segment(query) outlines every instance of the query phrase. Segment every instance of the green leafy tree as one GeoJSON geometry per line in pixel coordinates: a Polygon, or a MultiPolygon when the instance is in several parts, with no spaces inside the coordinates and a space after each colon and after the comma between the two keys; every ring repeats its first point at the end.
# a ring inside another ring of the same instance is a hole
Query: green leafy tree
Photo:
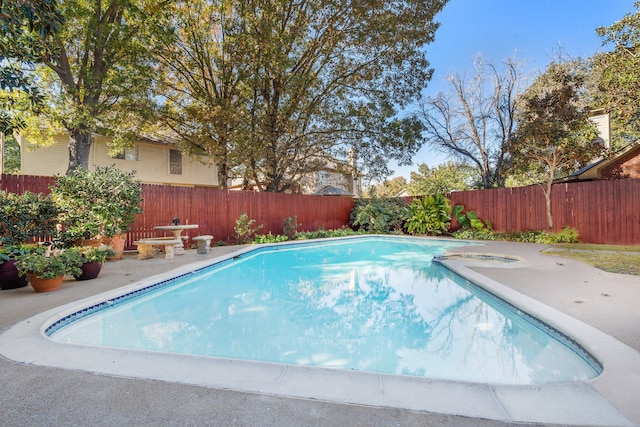
{"type": "Polygon", "coordinates": [[[157,103],[154,112],[159,121],[179,137],[184,150],[193,155],[205,154],[213,159],[216,163],[220,188],[227,188],[233,169],[242,164],[242,144],[248,139],[247,132],[249,122],[247,111],[250,101],[247,80],[250,64],[247,54],[249,50],[247,24],[233,1],[194,0],[186,3],[173,4],[174,17],[172,21],[174,30],[164,36],[153,55],[157,62],[155,87],[157,103]]]}
{"type": "Polygon", "coordinates": [[[0,2],[0,132],[6,135],[24,128],[27,124],[18,112],[34,110],[36,113],[43,105],[43,96],[34,83],[32,77],[21,68],[22,63],[31,64],[38,61],[41,56],[43,47],[39,40],[49,38],[58,31],[63,21],[57,10],[57,0],[21,0],[17,1],[0,2]],[[19,61],[14,60],[16,56],[20,57],[19,61]]]}
{"type": "Polygon", "coordinates": [[[246,80],[250,98],[248,111],[249,137],[242,145],[244,176],[265,191],[288,191],[304,174],[315,170],[334,159],[341,160],[372,179],[388,175],[387,162],[393,158],[401,163],[409,162],[421,143],[421,123],[414,117],[398,117],[398,110],[416,100],[431,75],[425,55],[424,46],[432,41],[438,25],[432,20],[445,4],[444,0],[403,0],[390,4],[378,0],[322,1],[271,0],[266,2],[251,0],[236,5],[240,19],[246,26],[247,61],[251,66],[246,80]]]}
{"type": "Polygon", "coordinates": [[[448,162],[434,167],[429,167],[426,163],[418,164],[418,172],[411,172],[411,181],[406,185],[410,195],[448,194],[452,191],[460,191],[467,190],[473,187],[474,178],[478,177],[473,167],[464,164],[452,162],[448,162]]]}
{"type": "Polygon", "coordinates": [[[553,223],[551,201],[551,192],[553,181],[560,176],[574,171],[603,153],[604,147],[595,141],[597,134],[595,126],[589,119],[589,109],[580,95],[586,76],[584,69],[578,66],[575,61],[554,62],[547,67],[543,74],[538,77],[519,99],[519,126],[517,135],[510,147],[515,167],[525,171],[543,172],[546,178],[544,183],[540,184],[545,196],[548,225],[549,229],[553,229],[553,223]]]}
{"type": "Polygon", "coordinates": [[[513,58],[505,60],[503,70],[479,57],[475,61],[475,74],[470,80],[456,72],[448,76],[449,91],[427,99],[422,105],[421,119],[425,127],[425,133],[428,143],[462,162],[473,165],[480,177],[482,188],[505,187],[505,172],[510,166],[510,159],[508,147],[516,129],[516,95],[520,93],[522,84],[521,65],[513,58]]]}
{"type": "Polygon", "coordinates": [[[633,7],[637,10],[633,13],[629,13],[609,27],[600,27],[596,30],[601,37],[604,45],[613,47],[611,51],[596,54],[593,58],[598,90],[595,97],[595,107],[604,109],[611,114],[611,126],[613,141],[618,141],[622,144],[637,140],[640,136],[640,106],[638,102],[638,95],[640,91],[640,40],[640,2],[636,2],[633,7]]]}
{"type": "MultiPolygon", "coordinates": [[[[43,64],[38,68],[37,81],[40,90],[46,97],[44,114],[51,120],[61,123],[70,134],[69,151],[69,172],[77,168],[87,168],[92,132],[107,129],[120,143],[139,131],[139,120],[132,120],[132,112],[138,104],[144,102],[152,73],[148,51],[153,42],[154,31],[161,27],[157,22],[166,12],[164,7],[168,1],[155,2],[112,0],[71,0],[58,3],[56,12],[62,19],[57,31],[24,31],[16,23],[17,32],[4,40],[5,44],[2,52],[5,57],[22,64],[43,64]]],[[[18,22],[29,22],[28,10],[20,12],[28,18],[18,22]]],[[[15,25],[14,20],[5,20],[2,25],[15,25]]]]}
{"type": "Polygon", "coordinates": [[[375,194],[381,197],[397,197],[405,191],[407,183],[405,177],[399,176],[383,182],[375,186],[375,194]]]}
{"type": "Polygon", "coordinates": [[[640,93],[640,75],[638,71],[640,67],[640,1],[633,4],[636,9],[635,13],[629,13],[609,27],[600,27],[595,29],[602,39],[603,45],[610,46],[612,50],[596,54],[592,58],[597,90],[594,95],[594,108],[602,108],[611,115],[611,124],[612,144],[616,149],[621,145],[634,141],[640,137],[640,107],[638,103],[638,93],[640,93]]]}
{"type": "Polygon", "coordinates": [[[5,139],[4,150],[4,164],[3,173],[12,174],[19,174],[21,166],[20,150],[20,146],[12,135],[10,135],[5,139]]]}

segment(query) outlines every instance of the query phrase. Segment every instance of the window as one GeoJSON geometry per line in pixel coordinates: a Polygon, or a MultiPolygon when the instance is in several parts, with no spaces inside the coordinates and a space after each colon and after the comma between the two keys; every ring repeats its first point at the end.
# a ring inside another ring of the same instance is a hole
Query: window
{"type": "Polygon", "coordinates": [[[115,159],[120,159],[134,161],[138,161],[138,147],[136,146],[134,147],[125,149],[123,153],[119,153],[113,156],[111,157],[115,159]]]}
{"type": "Polygon", "coordinates": [[[327,171],[319,171],[318,174],[318,182],[321,183],[327,183],[328,181],[328,177],[329,175],[327,171]]]}
{"type": "Polygon", "coordinates": [[[171,149],[169,152],[169,174],[182,174],[182,155],[180,151],[171,149]]]}

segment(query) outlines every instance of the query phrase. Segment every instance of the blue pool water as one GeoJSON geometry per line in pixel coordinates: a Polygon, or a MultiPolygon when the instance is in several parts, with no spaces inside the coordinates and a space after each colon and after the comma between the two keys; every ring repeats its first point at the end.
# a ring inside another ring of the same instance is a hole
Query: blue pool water
{"type": "Polygon", "coordinates": [[[260,249],[169,282],[113,305],[105,304],[90,314],[77,316],[78,320],[64,322],[49,331],[50,338],[61,342],[326,367],[478,382],[513,384],[554,383],[585,380],[599,375],[597,364],[565,337],[529,316],[521,316],[509,305],[432,261],[433,256],[465,243],[446,241],[384,237],[368,237],[335,241],[320,241],[260,249]]]}

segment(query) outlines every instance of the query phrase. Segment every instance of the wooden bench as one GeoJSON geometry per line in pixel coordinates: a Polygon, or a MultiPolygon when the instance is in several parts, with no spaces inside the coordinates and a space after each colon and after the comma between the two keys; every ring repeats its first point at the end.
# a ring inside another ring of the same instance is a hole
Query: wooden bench
{"type": "Polygon", "coordinates": [[[192,240],[196,242],[197,246],[197,253],[200,254],[209,254],[210,252],[210,244],[213,237],[212,235],[201,235],[193,238],[192,240]]]}
{"type": "Polygon", "coordinates": [[[181,240],[170,238],[148,238],[144,239],[141,239],[133,243],[137,245],[138,253],[138,259],[141,260],[152,258],[155,256],[156,248],[160,246],[164,246],[165,255],[165,259],[170,259],[174,258],[175,250],[176,246],[182,243],[181,240]]]}

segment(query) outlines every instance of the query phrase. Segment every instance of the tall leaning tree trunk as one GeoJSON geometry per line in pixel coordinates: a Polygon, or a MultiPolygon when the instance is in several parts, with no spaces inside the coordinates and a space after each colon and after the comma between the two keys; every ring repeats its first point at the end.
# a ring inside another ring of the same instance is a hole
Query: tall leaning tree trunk
{"type": "Polygon", "coordinates": [[[69,165],[66,173],[69,174],[74,170],[79,168],[88,169],[89,165],[89,154],[92,141],[91,138],[91,132],[85,129],[72,129],[68,131],[70,136],[69,147],[69,165]]]}

